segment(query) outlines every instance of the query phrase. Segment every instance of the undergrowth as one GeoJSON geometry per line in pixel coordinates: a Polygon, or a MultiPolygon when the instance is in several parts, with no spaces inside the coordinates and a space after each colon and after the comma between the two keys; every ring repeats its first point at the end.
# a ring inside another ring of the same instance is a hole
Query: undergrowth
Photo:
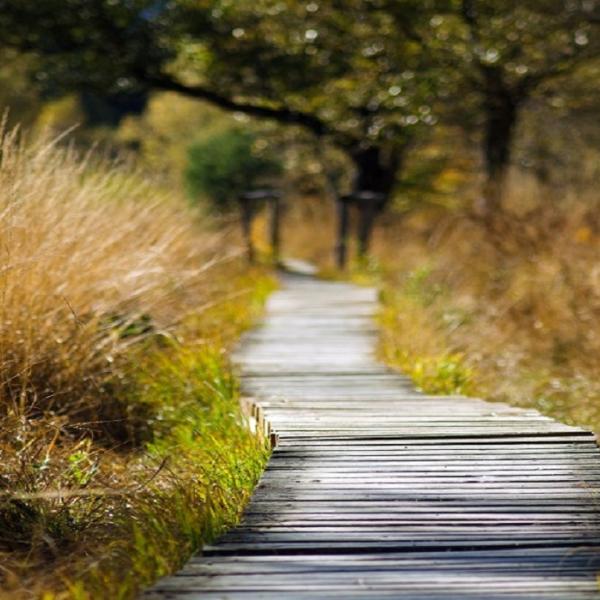
{"type": "Polygon", "coordinates": [[[150,409],[147,424],[153,429],[154,439],[148,443],[137,467],[141,471],[130,480],[135,488],[120,499],[112,525],[94,549],[89,550],[91,559],[81,563],[79,573],[74,575],[70,566],[66,578],[69,592],[51,597],[96,598],[129,598],[142,587],[180,567],[190,554],[236,523],[264,466],[268,454],[264,442],[250,432],[240,417],[236,384],[220,346],[211,344],[146,354],[130,375],[129,397],[150,409]]]}
{"type": "Polygon", "coordinates": [[[70,147],[44,139],[27,140],[17,132],[3,134],[0,166],[0,596],[8,598],[131,598],[138,588],[175,569],[192,551],[235,522],[267,458],[264,443],[249,432],[239,412],[236,383],[227,360],[227,349],[254,320],[273,284],[269,275],[259,269],[249,270],[241,259],[237,239],[165,191],[158,183],[123,167],[82,158],[70,147]]]}
{"type": "Polygon", "coordinates": [[[451,346],[445,324],[459,317],[448,310],[449,292],[438,284],[432,284],[428,281],[432,271],[426,266],[422,266],[406,274],[399,285],[386,287],[381,295],[382,306],[378,319],[381,330],[378,352],[383,361],[398,367],[413,379],[418,387],[425,392],[433,394],[461,394],[468,395],[475,392],[474,370],[466,364],[464,354],[451,346]]]}
{"type": "Polygon", "coordinates": [[[466,215],[437,214],[425,226],[419,215],[388,227],[378,241],[379,270],[371,280],[382,287],[380,356],[388,363],[408,373],[425,392],[467,394],[537,409],[562,421],[600,431],[600,389],[597,372],[600,343],[595,325],[600,317],[600,291],[596,257],[600,236],[595,216],[595,203],[589,199],[566,198],[549,208],[543,206],[524,218],[505,210],[491,230],[466,215]]]}

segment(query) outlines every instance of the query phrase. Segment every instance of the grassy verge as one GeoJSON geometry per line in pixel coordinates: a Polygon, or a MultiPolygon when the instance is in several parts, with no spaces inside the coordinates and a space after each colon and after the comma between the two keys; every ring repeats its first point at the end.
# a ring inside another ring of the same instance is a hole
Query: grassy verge
{"type": "MultiPolygon", "coordinates": [[[[422,269],[407,273],[403,283],[395,286],[383,284],[382,305],[378,318],[381,331],[378,353],[380,358],[390,365],[398,368],[411,377],[419,388],[428,394],[456,394],[473,395],[482,390],[474,366],[469,364],[463,351],[452,344],[450,331],[447,326],[447,320],[451,311],[440,312],[439,298],[440,290],[427,285],[427,269],[422,269]]],[[[443,308],[448,309],[446,296],[443,308]]]]}
{"type": "Polygon", "coordinates": [[[577,221],[567,209],[565,216],[555,210],[551,226],[541,218],[538,222],[508,221],[495,240],[478,225],[468,220],[442,221],[423,232],[406,227],[399,236],[404,242],[394,248],[390,239],[380,241],[381,262],[370,276],[382,289],[380,357],[413,377],[420,389],[432,393],[474,395],[535,409],[568,423],[584,426],[600,433],[600,385],[597,379],[598,339],[593,325],[598,319],[598,290],[594,254],[600,241],[588,226],[585,241],[580,240],[580,232],[588,220],[587,213],[579,214],[577,221]]]}
{"type": "MultiPolygon", "coordinates": [[[[112,522],[100,523],[95,547],[86,549],[89,555],[80,565],[79,573],[73,576],[73,567],[69,566],[65,580],[68,590],[56,598],[129,598],[142,587],[180,567],[190,554],[236,523],[264,467],[268,454],[265,444],[248,430],[240,416],[237,385],[227,360],[226,350],[232,340],[233,329],[224,337],[211,335],[208,341],[193,345],[173,345],[167,348],[145,348],[127,370],[124,396],[144,414],[142,422],[152,433],[152,440],[145,445],[145,452],[128,466],[135,472],[128,485],[134,489],[121,495],[113,509],[115,516],[112,522]]],[[[225,329],[231,322],[226,316],[234,309],[240,328],[248,325],[253,314],[247,305],[254,303],[254,311],[260,306],[267,287],[258,285],[249,298],[245,295],[203,315],[212,328],[220,322],[225,329]],[[239,319],[241,313],[249,318],[244,322],[239,319]]]]}
{"type": "Polygon", "coordinates": [[[0,596],[8,598],[130,598],[142,586],[177,567],[195,549],[235,522],[264,464],[266,453],[263,443],[247,431],[238,408],[236,383],[227,360],[227,350],[259,313],[273,282],[266,272],[248,269],[239,257],[236,239],[161,188],[159,184],[119,167],[81,159],[72,151],[47,140],[22,141],[17,134],[4,134],[0,156],[0,447],[0,596]]]}
{"type": "MultiPolygon", "coordinates": [[[[383,293],[383,304],[379,317],[381,328],[379,354],[382,360],[409,375],[424,392],[435,394],[459,394],[484,397],[488,399],[536,409],[566,423],[587,427],[600,433],[600,387],[594,374],[586,365],[566,366],[552,354],[537,354],[534,349],[505,340],[500,346],[489,330],[490,323],[483,320],[477,312],[468,312],[456,304],[451,291],[432,303],[416,298],[402,286],[394,287],[383,293]]],[[[415,273],[406,273],[407,279],[411,279],[415,273]]]]}

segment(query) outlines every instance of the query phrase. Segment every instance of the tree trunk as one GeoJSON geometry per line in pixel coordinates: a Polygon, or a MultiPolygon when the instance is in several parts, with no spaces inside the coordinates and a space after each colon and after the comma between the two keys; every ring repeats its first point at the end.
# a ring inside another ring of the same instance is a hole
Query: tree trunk
{"type": "Polygon", "coordinates": [[[389,152],[385,152],[383,148],[376,146],[371,146],[357,149],[350,154],[356,169],[353,193],[357,195],[367,192],[371,193],[371,199],[365,196],[359,201],[358,246],[359,259],[366,256],[369,250],[373,229],[376,219],[387,206],[396,180],[396,176],[401,166],[402,150],[397,148],[389,152]]]}
{"type": "Polygon", "coordinates": [[[484,186],[482,204],[479,208],[480,215],[486,218],[492,217],[501,210],[511,158],[513,140],[519,114],[519,110],[523,99],[504,82],[502,72],[498,69],[491,68],[485,72],[485,95],[484,108],[486,121],[485,126],[484,153],[485,158],[486,178],[484,186]]]}

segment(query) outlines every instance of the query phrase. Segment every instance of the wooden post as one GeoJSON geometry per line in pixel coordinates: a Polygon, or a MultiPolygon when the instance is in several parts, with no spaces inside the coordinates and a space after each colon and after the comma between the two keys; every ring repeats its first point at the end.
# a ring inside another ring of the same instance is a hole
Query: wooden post
{"type": "Polygon", "coordinates": [[[241,210],[243,236],[246,244],[248,261],[251,263],[255,263],[255,253],[252,241],[252,225],[254,214],[254,200],[246,195],[244,195],[239,198],[241,210]]]}
{"type": "Polygon", "coordinates": [[[349,227],[349,205],[352,200],[352,196],[344,196],[337,199],[337,219],[338,223],[337,240],[335,251],[336,257],[336,265],[340,270],[344,270],[347,265],[347,251],[349,227]]]}
{"type": "Polygon", "coordinates": [[[270,230],[270,241],[274,259],[278,260],[280,249],[280,203],[281,193],[273,189],[260,189],[247,192],[240,196],[239,200],[242,212],[242,221],[243,233],[247,248],[248,258],[251,263],[255,261],[255,251],[252,242],[252,225],[257,207],[268,203],[271,209],[270,230]]]}
{"type": "Polygon", "coordinates": [[[358,239],[358,256],[360,260],[368,254],[370,244],[372,228],[374,220],[374,209],[373,202],[368,200],[360,202],[359,206],[358,239]]]}
{"type": "Polygon", "coordinates": [[[375,217],[382,208],[385,201],[385,195],[377,192],[365,191],[361,191],[355,195],[359,208],[358,239],[358,255],[361,260],[368,254],[370,245],[375,217]]]}
{"type": "Polygon", "coordinates": [[[273,258],[275,262],[278,262],[280,255],[280,231],[281,211],[280,196],[274,193],[270,201],[271,205],[270,237],[273,258]]]}

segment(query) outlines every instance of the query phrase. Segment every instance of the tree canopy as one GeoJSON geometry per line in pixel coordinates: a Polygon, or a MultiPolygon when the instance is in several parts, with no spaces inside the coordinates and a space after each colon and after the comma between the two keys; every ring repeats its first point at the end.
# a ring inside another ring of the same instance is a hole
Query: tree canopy
{"type": "Polygon", "coordinates": [[[6,43],[41,52],[45,58],[45,69],[39,76],[71,86],[118,90],[152,88],[176,91],[209,101],[228,109],[304,127],[357,155],[363,147],[382,146],[388,154],[395,155],[413,138],[419,128],[436,123],[431,106],[441,81],[412,31],[430,18],[426,3],[405,0],[389,4],[358,0],[348,2],[246,1],[175,1],[169,2],[90,0],[47,1],[43,3],[27,0],[19,4],[0,2],[0,26],[6,43]]]}
{"type": "Polygon", "coordinates": [[[488,210],[497,210],[511,157],[513,137],[520,113],[527,100],[552,80],[568,75],[584,63],[599,56],[600,46],[600,4],[595,1],[545,0],[507,1],[500,4],[491,0],[461,0],[456,10],[460,24],[454,37],[452,56],[458,60],[457,70],[466,88],[477,95],[477,105],[484,122],[483,147],[488,178],[487,191],[488,210]]]}
{"type": "Polygon", "coordinates": [[[43,63],[36,76],[50,86],[107,91],[113,94],[140,94],[152,89],[172,91],[209,102],[225,109],[300,127],[344,151],[356,168],[355,189],[376,191],[389,198],[403,166],[407,148],[435,125],[458,111],[464,120],[480,126],[489,185],[486,193],[491,207],[497,207],[510,158],[514,132],[523,104],[550,81],[566,76],[588,61],[597,59],[599,50],[600,2],[591,0],[385,0],[47,0],[0,0],[0,32],[5,45],[36,53],[43,63]]]}

